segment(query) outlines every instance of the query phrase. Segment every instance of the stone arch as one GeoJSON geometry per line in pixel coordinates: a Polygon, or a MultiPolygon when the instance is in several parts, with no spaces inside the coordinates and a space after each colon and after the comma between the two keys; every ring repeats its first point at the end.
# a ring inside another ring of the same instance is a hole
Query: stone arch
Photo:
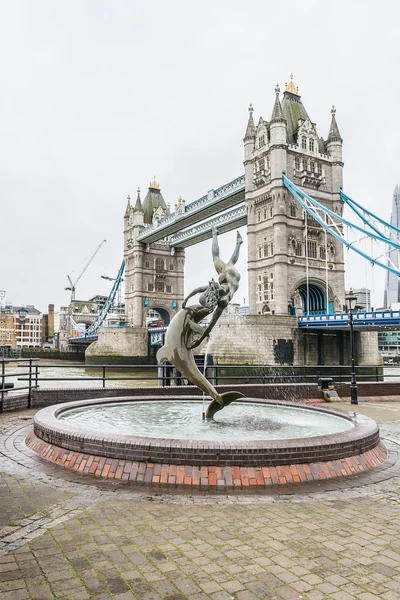
{"type": "Polygon", "coordinates": [[[309,314],[314,315],[330,313],[334,313],[334,294],[330,285],[328,283],[328,310],[327,312],[326,282],[317,278],[309,278],[307,286],[307,278],[303,278],[296,284],[289,299],[293,302],[294,309],[292,313],[297,314],[301,313],[305,315],[309,314]]]}
{"type": "Polygon", "coordinates": [[[262,314],[264,315],[271,314],[271,312],[270,308],[268,304],[264,304],[263,308],[262,309],[262,314]]]}
{"type": "Polygon", "coordinates": [[[169,324],[171,320],[171,314],[169,310],[164,306],[157,304],[153,304],[155,305],[148,306],[144,316],[146,322],[147,317],[150,310],[156,311],[160,314],[160,318],[164,323],[165,325],[169,325],[169,324]]]}

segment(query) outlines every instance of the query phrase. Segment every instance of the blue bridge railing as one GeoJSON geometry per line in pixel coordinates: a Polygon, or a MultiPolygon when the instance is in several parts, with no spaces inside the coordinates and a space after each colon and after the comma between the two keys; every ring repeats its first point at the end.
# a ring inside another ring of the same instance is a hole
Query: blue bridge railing
{"type": "MultiPolygon", "coordinates": [[[[354,326],[392,326],[400,325],[400,310],[375,311],[357,312],[353,313],[354,326]]],[[[300,328],[309,327],[338,327],[350,324],[350,313],[337,313],[335,314],[330,314],[308,315],[300,316],[298,320],[300,328]]]]}

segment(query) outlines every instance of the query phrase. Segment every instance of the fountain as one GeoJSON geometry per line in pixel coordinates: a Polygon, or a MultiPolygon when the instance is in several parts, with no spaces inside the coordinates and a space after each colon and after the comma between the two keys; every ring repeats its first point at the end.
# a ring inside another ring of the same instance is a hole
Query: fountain
{"type": "MultiPolygon", "coordinates": [[[[227,264],[219,256],[217,232],[213,231],[212,254],[219,281],[194,289],[186,298],[181,309],[172,320],[166,333],[165,344],[157,353],[158,362],[169,361],[193,384],[211,399],[204,416],[204,400],[198,396],[163,397],[159,394],[149,397],[118,397],[87,400],[46,407],[34,416],[34,431],[27,437],[27,445],[47,458],[84,472],[156,484],[167,483],[176,484],[176,468],[191,474],[180,480],[191,486],[200,484],[200,471],[204,481],[214,481],[217,468],[226,489],[232,489],[233,473],[237,475],[235,481],[241,481],[242,469],[257,470],[259,476],[251,480],[265,487],[271,479],[269,469],[295,469],[299,481],[306,481],[311,470],[309,465],[314,465],[314,472],[324,478],[359,472],[383,462],[387,452],[380,442],[378,427],[374,421],[360,414],[342,412],[326,406],[298,405],[266,399],[245,398],[241,392],[233,390],[220,394],[195,365],[193,350],[209,339],[210,333],[239,286],[240,275],[235,267],[242,241],[239,233],[233,255],[227,264]],[[187,306],[188,299],[199,293],[198,304],[187,306]],[[166,469],[172,474],[162,481],[161,472],[166,469]],[[208,315],[210,322],[204,327],[200,322],[208,315]],[[110,467],[104,471],[103,464],[110,467]],[[134,476],[129,475],[131,468],[134,476]]],[[[288,482],[285,475],[277,483],[288,482]]]]}

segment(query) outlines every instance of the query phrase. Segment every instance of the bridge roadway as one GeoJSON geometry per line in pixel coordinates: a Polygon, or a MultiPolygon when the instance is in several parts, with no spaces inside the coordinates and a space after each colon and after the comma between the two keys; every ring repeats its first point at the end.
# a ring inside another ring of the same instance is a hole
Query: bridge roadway
{"type": "MultiPolygon", "coordinates": [[[[353,313],[354,325],[354,329],[361,329],[378,330],[383,328],[388,329],[400,329],[400,310],[392,311],[388,310],[379,312],[375,311],[353,313]]],[[[301,316],[298,319],[299,328],[304,329],[308,328],[317,329],[324,329],[331,328],[337,330],[341,329],[348,330],[350,322],[350,317],[349,313],[335,313],[337,314],[301,316]]],[[[149,328],[148,332],[150,339],[150,345],[160,345],[163,341],[167,327],[149,328]]],[[[69,343],[73,345],[88,345],[93,341],[97,341],[97,335],[88,335],[90,336],[75,337],[69,338],[69,343]]]]}
{"type": "Polygon", "coordinates": [[[241,176],[215,190],[211,190],[203,197],[185,206],[184,212],[180,214],[173,213],[148,226],[142,228],[137,240],[145,244],[155,242],[166,237],[171,236],[170,242],[171,246],[187,247],[210,237],[213,225],[217,225],[220,232],[228,231],[247,223],[247,213],[244,205],[245,193],[245,176],[241,176]],[[220,216],[189,230],[187,228],[216,215],[220,216]],[[226,211],[238,205],[242,205],[239,209],[231,211],[228,217],[227,213],[220,215],[221,212],[226,211]]]}
{"type": "MultiPolygon", "coordinates": [[[[353,313],[354,328],[359,329],[363,328],[371,330],[375,330],[391,328],[396,329],[400,328],[400,310],[391,311],[387,310],[385,311],[375,311],[357,312],[353,313]]],[[[335,314],[328,314],[301,316],[298,318],[299,328],[306,328],[323,329],[327,328],[338,329],[348,329],[350,322],[350,313],[337,313],[335,314]]]]}

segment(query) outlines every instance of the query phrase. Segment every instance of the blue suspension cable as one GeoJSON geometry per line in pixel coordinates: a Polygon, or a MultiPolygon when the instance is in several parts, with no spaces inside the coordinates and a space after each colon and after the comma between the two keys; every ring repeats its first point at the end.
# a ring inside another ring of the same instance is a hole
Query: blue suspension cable
{"type": "MultiPolygon", "coordinates": [[[[310,214],[321,226],[324,229],[348,248],[349,248],[373,264],[375,264],[400,277],[400,270],[395,269],[371,257],[348,242],[340,235],[327,225],[323,219],[308,206],[303,200],[301,196],[303,196],[322,209],[322,211],[328,214],[332,214],[336,217],[340,217],[310,197],[293,183],[283,174],[283,180],[284,184],[308,214],[310,214]]],[[[371,238],[379,239],[387,243],[388,241],[382,239],[361,229],[362,232],[367,234],[371,238]]],[[[354,225],[344,220],[350,227],[354,227],[354,225]]]]}

